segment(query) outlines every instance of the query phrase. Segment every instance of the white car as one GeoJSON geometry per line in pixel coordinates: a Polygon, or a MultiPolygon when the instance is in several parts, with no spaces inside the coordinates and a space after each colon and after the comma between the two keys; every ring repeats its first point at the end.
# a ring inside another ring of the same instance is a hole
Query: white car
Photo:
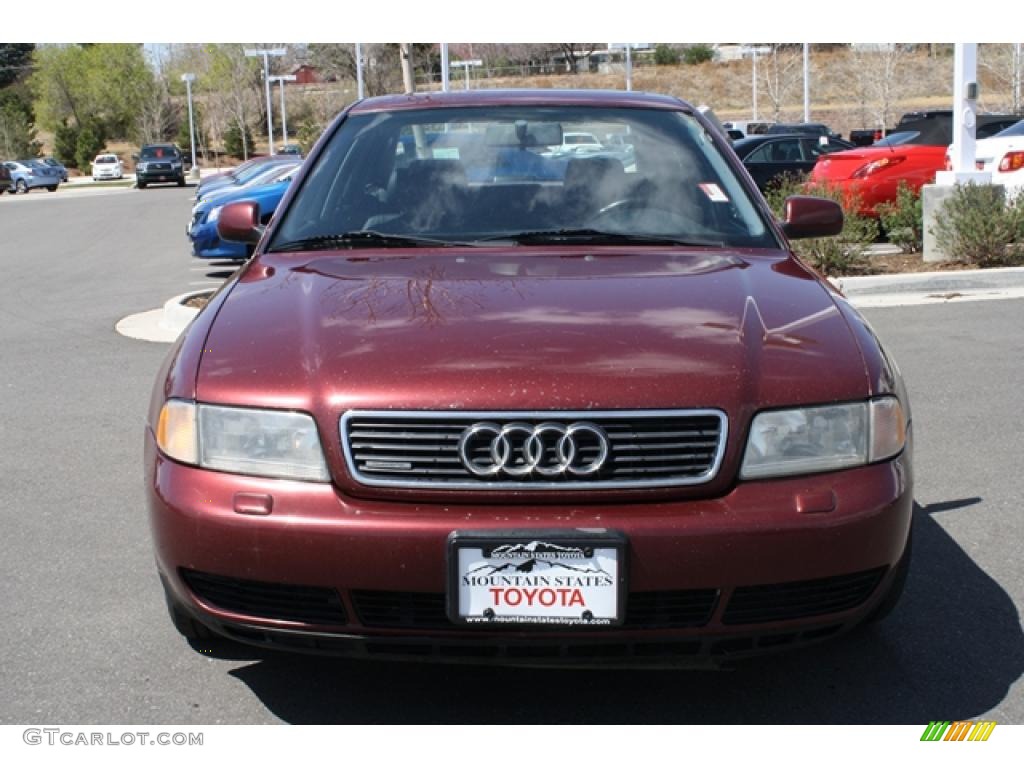
{"type": "Polygon", "coordinates": [[[92,164],[92,176],[95,181],[106,179],[119,179],[123,178],[123,167],[119,158],[113,154],[101,154],[96,156],[92,164]]]}
{"type": "Polygon", "coordinates": [[[1007,196],[1016,195],[1024,188],[1024,121],[1023,119],[993,136],[976,141],[976,169],[991,172],[992,183],[1006,187],[1007,196]]]}

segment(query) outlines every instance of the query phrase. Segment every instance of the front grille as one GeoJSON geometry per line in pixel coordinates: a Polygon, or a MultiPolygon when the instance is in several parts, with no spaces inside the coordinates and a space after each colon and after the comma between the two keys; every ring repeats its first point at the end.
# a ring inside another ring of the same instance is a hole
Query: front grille
{"type": "MultiPolygon", "coordinates": [[[[360,622],[367,627],[394,629],[455,629],[446,614],[445,597],[443,593],[425,593],[355,590],[351,592],[352,602],[360,622]]],[[[717,601],[718,591],[713,589],[697,590],[631,593],[628,597],[625,627],[632,629],[656,629],[697,627],[705,625],[710,619],[717,601]]]]}
{"type": "Polygon", "coordinates": [[[215,608],[259,618],[273,619],[325,625],[343,625],[347,623],[347,616],[339,595],[336,590],[330,588],[261,582],[235,579],[183,569],[180,574],[195,595],[215,608]]]}
{"type": "Polygon", "coordinates": [[[883,567],[866,571],[821,579],[736,588],[728,604],[723,617],[723,623],[729,625],[758,623],[796,619],[848,610],[860,605],[868,599],[878,585],[887,569],[883,567]]]}
{"type": "Polygon", "coordinates": [[[171,169],[171,165],[168,163],[150,163],[147,167],[148,170],[153,171],[168,171],[171,169]]]}
{"type": "Polygon", "coordinates": [[[444,489],[471,489],[628,488],[690,485],[709,481],[718,471],[727,438],[726,414],[716,410],[681,411],[537,412],[348,412],[341,418],[341,436],[349,470],[357,481],[368,486],[444,489]],[[495,442],[497,430],[511,428],[504,446],[495,442]],[[568,445],[559,442],[567,432],[573,432],[568,445]],[[500,467],[491,449],[499,447],[500,467]]]}

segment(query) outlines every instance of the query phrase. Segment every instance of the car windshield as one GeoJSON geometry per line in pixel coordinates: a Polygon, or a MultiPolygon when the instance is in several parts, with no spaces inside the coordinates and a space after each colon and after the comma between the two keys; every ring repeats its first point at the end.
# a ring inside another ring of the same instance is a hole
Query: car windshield
{"type": "Polygon", "coordinates": [[[276,173],[280,172],[282,166],[278,163],[265,163],[263,164],[255,164],[239,171],[234,176],[235,183],[239,185],[245,185],[257,178],[270,178],[276,173]]]}
{"type": "Polygon", "coordinates": [[[587,107],[528,107],[514,106],[406,110],[350,115],[315,161],[275,235],[269,250],[296,250],[319,243],[372,247],[421,239],[423,243],[536,242],[638,242],[777,247],[777,241],[711,137],[694,117],[681,111],[587,107]],[[567,156],[559,152],[564,140],[580,133],[589,135],[628,134],[634,151],[625,154],[618,147],[567,156]]]}
{"type": "Polygon", "coordinates": [[[177,152],[173,148],[167,147],[144,147],[141,152],[141,157],[145,159],[161,159],[166,158],[177,159],[177,152]]]}
{"type": "Polygon", "coordinates": [[[1000,137],[1024,136],[1024,120],[1022,120],[994,135],[1000,137]]]}
{"type": "Polygon", "coordinates": [[[97,157],[95,162],[101,164],[109,164],[116,163],[117,161],[116,157],[108,155],[97,157]]]}

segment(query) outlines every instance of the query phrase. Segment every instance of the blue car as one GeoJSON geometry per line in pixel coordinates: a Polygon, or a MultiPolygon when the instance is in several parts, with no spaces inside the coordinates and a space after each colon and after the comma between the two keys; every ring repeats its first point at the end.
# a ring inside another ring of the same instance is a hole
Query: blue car
{"type": "Polygon", "coordinates": [[[267,184],[223,191],[219,194],[212,194],[206,199],[194,206],[192,218],[186,230],[192,244],[192,255],[197,258],[206,259],[243,260],[251,255],[252,245],[221,240],[217,231],[217,224],[221,209],[228,203],[244,200],[256,202],[259,207],[261,221],[265,224],[269,221],[288,188],[291,180],[300,166],[296,165],[279,171],[278,176],[267,184]]]}
{"type": "Polygon", "coordinates": [[[30,161],[7,161],[3,163],[11,174],[13,191],[17,193],[26,193],[35,188],[45,188],[51,191],[56,191],[61,180],[56,175],[45,172],[30,161]]]}

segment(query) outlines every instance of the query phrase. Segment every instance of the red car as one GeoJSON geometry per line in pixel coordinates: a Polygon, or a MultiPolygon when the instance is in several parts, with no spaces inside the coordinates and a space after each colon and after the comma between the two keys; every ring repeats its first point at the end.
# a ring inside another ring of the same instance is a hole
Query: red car
{"type": "Polygon", "coordinates": [[[902,590],[909,562],[912,486],[910,405],[898,370],[858,311],[791,253],[788,238],[829,236],[843,226],[839,206],[817,198],[790,197],[785,222],[776,221],[723,137],[690,105],[672,97],[617,92],[478,91],[369,98],[350,107],[326,131],[264,232],[255,202],[224,206],[220,236],[256,244],[253,259],[224,285],[173,347],[157,378],[145,433],[145,479],[158,568],[174,625],[187,637],[203,642],[213,637],[290,650],[375,657],[518,664],[699,664],[815,643],[887,614],[902,590]],[[634,151],[559,158],[564,130],[628,136],[634,151]]]}
{"type": "MultiPolygon", "coordinates": [[[[952,113],[940,111],[901,121],[893,133],[871,145],[821,156],[811,171],[808,190],[813,191],[815,185],[837,186],[842,189],[849,200],[859,200],[859,215],[877,218],[879,205],[895,202],[900,182],[905,183],[917,194],[923,185],[934,182],[936,172],[945,168],[946,150],[952,139],[952,113]]],[[[976,135],[979,139],[993,135],[1018,121],[1018,117],[997,115],[982,115],[977,117],[976,135]]]]}

